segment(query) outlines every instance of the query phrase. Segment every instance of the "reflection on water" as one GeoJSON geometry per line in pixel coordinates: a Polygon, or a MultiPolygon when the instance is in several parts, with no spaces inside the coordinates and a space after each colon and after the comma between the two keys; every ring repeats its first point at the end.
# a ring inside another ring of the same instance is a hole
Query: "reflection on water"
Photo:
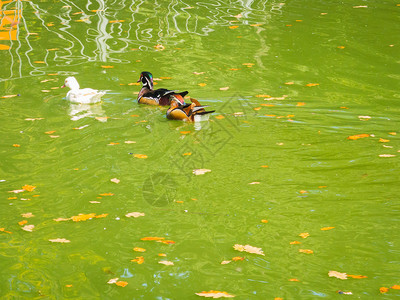
{"type": "MultiPolygon", "coordinates": [[[[145,1],[127,2],[121,2],[97,0],[96,2],[79,3],[70,1],[64,1],[55,3],[24,1],[0,1],[0,9],[4,10],[1,16],[0,40],[9,39],[11,42],[7,60],[10,64],[7,72],[1,74],[1,80],[24,77],[30,75],[35,76],[48,74],[50,65],[56,64],[55,72],[64,71],[63,67],[90,62],[96,62],[129,63],[130,61],[113,55],[136,50],[144,51],[149,50],[154,51],[156,45],[178,46],[182,41],[175,38],[180,35],[187,34],[201,36],[205,36],[214,31],[215,26],[228,26],[234,24],[246,24],[267,23],[276,13],[280,13],[284,4],[280,1],[216,1],[198,2],[190,5],[180,0],[174,0],[168,6],[158,3],[150,3],[145,1]]],[[[261,63],[260,57],[269,49],[262,39],[259,52],[255,54],[261,63]]],[[[264,29],[258,28],[259,32],[264,29]]]]}
{"type": "Polygon", "coordinates": [[[86,117],[93,117],[102,122],[107,122],[107,119],[104,111],[102,108],[101,101],[100,103],[92,104],[80,104],[70,103],[69,112],[72,121],[76,121],[86,117]]]}

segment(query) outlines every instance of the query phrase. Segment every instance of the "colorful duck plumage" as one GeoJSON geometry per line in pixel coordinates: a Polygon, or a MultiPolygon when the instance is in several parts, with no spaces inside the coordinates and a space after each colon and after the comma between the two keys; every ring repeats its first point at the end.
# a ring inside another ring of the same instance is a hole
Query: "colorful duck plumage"
{"type": "Polygon", "coordinates": [[[187,91],[176,93],[176,91],[161,88],[156,90],[153,89],[154,86],[153,81],[153,75],[149,72],[142,72],[138,81],[138,82],[142,82],[143,85],[138,95],[138,103],[152,105],[159,105],[163,106],[170,105],[173,96],[179,96],[183,99],[188,93],[187,91]]]}
{"type": "Polygon", "coordinates": [[[173,120],[182,120],[190,122],[196,122],[201,121],[208,120],[209,114],[215,111],[206,111],[204,108],[208,106],[203,106],[195,99],[191,98],[191,104],[184,104],[183,99],[180,95],[174,95],[171,101],[171,105],[166,114],[168,119],[173,120]]]}

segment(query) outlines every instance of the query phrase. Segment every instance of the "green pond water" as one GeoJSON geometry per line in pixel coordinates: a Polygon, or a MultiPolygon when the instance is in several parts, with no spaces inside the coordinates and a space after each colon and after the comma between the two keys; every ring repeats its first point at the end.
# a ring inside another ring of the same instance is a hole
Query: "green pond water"
{"type": "Polygon", "coordinates": [[[390,287],[400,284],[399,187],[400,88],[399,1],[370,0],[348,1],[235,1],[223,0],[201,1],[2,1],[0,37],[0,137],[0,299],[201,299],[196,293],[213,290],[224,291],[241,299],[343,299],[398,299],[400,291],[390,287]],[[191,124],[165,119],[166,108],[138,105],[136,99],[140,86],[135,85],[141,71],[152,71],[158,87],[189,91],[189,95],[215,111],[207,122],[191,124]],[[109,90],[101,103],[93,105],[72,105],[65,98],[68,89],[59,89],[66,77],[74,75],[83,87],[109,90]],[[53,220],[91,213],[108,215],[78,222],[53,220]],[[260,247],[265,255],[235,251],[234,244],[260,247]],[[328,276],[329,271],[365,276],[344,280],[328,276]],[[172,244],[140,240],[145,237],[160,237],[176,242],[172,244]],[[124,287],[106,283],[113,278],[129,283],[124,287]],[[65,238],[70,243],[51,243],[49,239],[65,238]],[[195,169],[212,170],[202,175],[193,175],[195,169]],[[125,217],[130,212],[145,213],[142,217],[125,217]],[[244,260],[220,264],[240,255],[244,260]],[[142,265],[130,260],[144,256],[142,265]],[[133,247],[145,248],[146,252],[134,252],[133,247]],[[175,265],[163,265],[158,261],[170,261],[175,265]],[[386,293],[380,293],[380,287],[390,288],[386,293]],[[342,295],[338,291],[350,292],[354,295],[342,295]]]}

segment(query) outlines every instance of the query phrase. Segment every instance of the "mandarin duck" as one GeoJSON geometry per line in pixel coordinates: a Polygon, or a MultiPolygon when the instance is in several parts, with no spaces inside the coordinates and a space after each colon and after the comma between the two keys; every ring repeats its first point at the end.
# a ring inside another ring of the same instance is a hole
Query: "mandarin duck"
{"type": "Polygon", "coordinates": [[[171,104],[171,97],[175,95],[179,95],[182,99],[189,93],[186,91],[178,93],[173,90],[169,90],[161,88],[156,90],[153,89],[153,75],[149,72],[142,72],[138,81],[136,82],[142,82],[143,85],[138,95],[138,103],[153,105],[158,105],[165,106],[171,104]]]}
{"type": "Polygon", "coordinates": [[[192,98],[190,99],[192,103],[186,105],[183,101],[183,98],[179,95],[174,95],[171,101],[171,105],[166,114],[168,119],[173,120],[182,120],[190,122],[195,122],[208,120],[209,114],[215,111],[206,111],[204,108],[209,106],[202,106],[197,100],[192,98]]]}
{"type": "Polygon", "coordinates": [[[80,86],[78,82],[75,77],[68,77],[67,79],[66,77],[64,84],[62,88],[66,87],[70,88],[66,96],[66,99],[70,101],[75,103],[90,104],[99,102],[101,97],[106,94],[106,91],[97,90],[89,88],[80,89],[80,86]]]}

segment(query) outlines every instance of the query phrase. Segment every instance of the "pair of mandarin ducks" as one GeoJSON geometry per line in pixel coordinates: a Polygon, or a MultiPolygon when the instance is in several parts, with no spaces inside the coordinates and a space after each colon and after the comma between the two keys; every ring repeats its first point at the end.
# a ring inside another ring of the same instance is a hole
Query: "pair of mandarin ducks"
{"type": "Polygon", "coordinates": [[[151,105],[170,106],[166,114],[167,118],[171,120],[182,120],[192,122],[203,120],[208,118],[209,114],[215,111],[206,111],[204,108],[208,106],[202,106],[197,100],[192,98],[190,99],[192,103],[188,104],[185,103],[184,98],[188,93],[187,91],[181,92],[161,88],[156,90],[153,89],[153,75],[149,72],[142,72],[138,81],[142,83],[142,87],[138,95],[138,103],[151,105]]]}

